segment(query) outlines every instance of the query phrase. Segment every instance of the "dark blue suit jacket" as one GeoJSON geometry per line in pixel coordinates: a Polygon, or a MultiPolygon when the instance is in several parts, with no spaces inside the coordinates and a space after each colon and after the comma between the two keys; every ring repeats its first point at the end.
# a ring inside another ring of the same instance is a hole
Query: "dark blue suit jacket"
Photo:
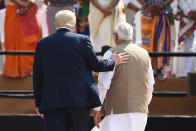
{"type": "Polygon", "coordinates": [[[113,59],[107,60],[98,60],[97,56],[93,50],[91,43],[88,37],[83,35],[76,34],[71,32],[65,28],[61,28],[54,34],[39,41],[37,46],[34,60],[33,77],[33,84],[35,99],[35,104],[40,110],[42,112],[49,109],[61,107],[90,107],[88,108],[96,107],[101,105],[98,94],[97,88],[92,74],[92,70],[96,72],[112,71],[114,67],[115,63],[113,59]]]}

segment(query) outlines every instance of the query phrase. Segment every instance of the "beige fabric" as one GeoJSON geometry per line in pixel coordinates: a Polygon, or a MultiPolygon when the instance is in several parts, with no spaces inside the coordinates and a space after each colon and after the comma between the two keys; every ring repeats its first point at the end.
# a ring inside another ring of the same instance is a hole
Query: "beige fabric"
{"type": "Polygon", "coordinates": [[[147,51],[134,44],[130,44],[129,42],[124,42],[122,43],[116,47],[111,49],[112,51],[123,52],[125,51],[129,53],[130,57],[130,58],[127,64],[124,64],[117,67],[116,68],[111,84],[110,88],[107,93],[104,106],[106,115],[112,114],[110,113],[113,112],[113,114],[130,113],[136,112],[143,113],[148,113],[148,78],[149,60],[149,56],[147,51]]]}
{"type": "MultiPolygon", "coordinates": [[[[120,22],[125,22],[126,20],[125,14],[124,11],[124,6],[122,0],[120,0],[116,7],[113,10],[112,14],[104,18],[104,16],[102,12],[98,9],[91,3],[90,4],[90,12],[88,17],[89,21],[90,34],[90,38],[93,44],[95,51],[101,51],[101,47],[105,45],[108,45],[113,47],[114,45],[113,31],[115,26],[116,25],[120,22]]],[[[104,7],[107,7],[110,3],[111,0],[98,0],[99,4],[104,7]]]]}

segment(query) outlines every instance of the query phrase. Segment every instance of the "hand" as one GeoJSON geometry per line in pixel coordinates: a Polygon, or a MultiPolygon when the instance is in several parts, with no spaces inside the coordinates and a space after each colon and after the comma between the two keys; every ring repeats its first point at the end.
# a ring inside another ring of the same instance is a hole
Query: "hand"
{"type": "Polygon", "coordinates": [[[130,58],[129,57],[128,53],[125,52],[117,54],[115,51],[112,55],[112,59],[116,60],[115,61],[115,65],[124,64],[128,62],[126,61],[130,58]]]}
{"type": "Polygon", "coordinates": [[[157,5],[156,8],[157,11],[160,12],[164,10],[164,5],[157,5]]]}
{"type": "Polygon", "coordinates": [[[18,9],[17,10],[17,14],[22,15],[24,15],[27,10],[27,8],[23,6],[18,9]]]}
{"type": "Polygon", "coordinates": [[[100,129],[100,125],[99,124],[101,120],[101,111],[95,111],[94,109],[94,122],[98,129],[99,127],[100,129]]]}
{"type": "Polygon", "coordinates": [[[150,13],[153,13],[155,9],[155,7],[154,6],[149,4],[147,7],[147,8],[144,9],[150,13]]]}
{"type": "Polygon", "coordinates": [[[22,6],[27,7],[31,5],[31,2],[29,1],[16,0],[16,2],[22,6]]]}
{"type": "Polygon", "coordinates": [[[149,5],[146,9],[151,15],[153,17],[159,15],[160,15],[160,13],[162,10],[163,9],[162,6],[153,5],[149,5]]]}
{"type": "Polygon", "coordinates": [[[112,10],[108,8],[106,8],[104,13],[104,17],[105,17],[109,16],[112,12],[112,10]]]}
{"type": "Polygon", "coordinates": [[[44,0],[44,4],[48,5],[48,2],[50,2],[50,0],[44,0]]]}
{"type": "Polygon", "coordinates": [[[128,8],[135,11],[136,12],[138,12],[140,10],[137,6],[133,5],[130,1],[127,5],[127,9],[128,8]]]}
{"type": "Polygon", "coordinates": [[[44,116],[44,115],[39,112],[39,108],[37,107],[36,106],[36,111],[37,115],[41,117],[43,120],[44,116]]]}
{"type": "Polygon", "coordinates": [[[109,8],[100,8],[100,11],[104,14],[104,18],[105,17],[109,16],[112,12],[109,8]]]}

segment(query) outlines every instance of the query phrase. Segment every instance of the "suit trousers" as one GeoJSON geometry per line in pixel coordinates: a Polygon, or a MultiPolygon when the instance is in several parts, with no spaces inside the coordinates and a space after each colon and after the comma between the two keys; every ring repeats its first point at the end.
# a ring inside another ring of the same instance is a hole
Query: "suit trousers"
{"type": "Polygon", "coordinates": [[[86,108],[75,107],[71,108],[57,108],[48,110],[43,113],[44,115],[45,131],[89,131],[90,112],[90,109],[86,108]]]}

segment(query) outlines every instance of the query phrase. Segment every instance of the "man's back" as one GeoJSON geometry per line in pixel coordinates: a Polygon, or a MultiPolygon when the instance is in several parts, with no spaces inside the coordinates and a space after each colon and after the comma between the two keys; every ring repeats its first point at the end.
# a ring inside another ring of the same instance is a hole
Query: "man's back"
{"type": "Polygon", "coordinates": [[[82,71],[90,70],[87,68],[84,57],[82,46],[85,37],[81,36],[82,35],[77,35],[68,31],[64,31],[67,29],[61,29],[56,33],[50,37],[49,37],[40,45],[41,49],[41,59],[43,68],[44,76],[48,80],[59,81],[54,84],[57,85],[63,85],[60,82],[66,83],[66,86],[69,86],[69,83],[63,82],[69,80],[67,81],[72,83],[71,84],[74,84],[73,81],[69,81],[74,79],[77,85],[77,80],[83,81],[83,77],[76,74],[84,73],[82,71]]]}
{"type": "MultiPolygon", "coordinates": [[[[85,47],[89,44],[88,41],[89,41],[87,37],[82,35],[78,35],[71,32],[65,28],[61,28],[53,35],[46,38],[42,40],[38,43],[37,52],[39,57],[35,59],[36,65],[40,68],[34,68],[34,81],[36,81],[34,85],[41,82],[42,84],[40,88],[42,88],[42,96],[37,103],[40,107],[40,111],[41,111],[57,107],[92,107],[100,105],[100,102],[97,94],[96,93],[95,83],[92,74],[92,70],[88,64],[93,64],[90,60],[86,53],[87,51],[85,47]],[[38,70],[39,75],[36,74],[36,70],[38,70]]],[[[37,86],[35,90],[36,93],[37,86]]]]}
{"type": "Polygon", "coordinates": [[[134,112],[147,113],[148,111],[148,78],[149,60],[149,56],[147,51],[133,44],[129,44],[129,42],[124,42],[126,43],[121,43],[117,46],[111,49],[113,51],[122,52],[126,51],[130,56],[130,59],[129,59],[127,64],[121,65],[117,67],[116,66],[115,72],[113,78],[111,82],[110,88],[107,93],[105,104],[105,110],[106,114],[110,114],[112,109],[114,114],[127,113],[134,112]]]}

